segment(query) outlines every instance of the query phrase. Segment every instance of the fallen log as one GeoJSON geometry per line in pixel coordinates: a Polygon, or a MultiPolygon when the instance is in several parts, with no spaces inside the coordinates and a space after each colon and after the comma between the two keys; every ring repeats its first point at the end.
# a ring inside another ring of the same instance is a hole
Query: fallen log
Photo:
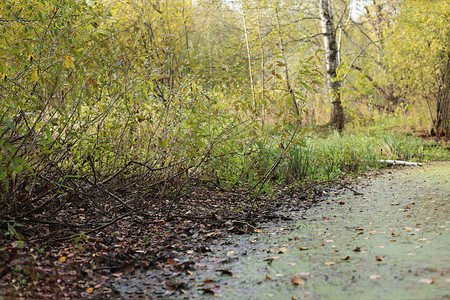
{"type": "Polygon", "coordinates": [[[395,165],[400,165],[417,166],[422,166],[422,163],[411,162],[396,160],[378,160],[379,163],[383,163],[395,165]]]}

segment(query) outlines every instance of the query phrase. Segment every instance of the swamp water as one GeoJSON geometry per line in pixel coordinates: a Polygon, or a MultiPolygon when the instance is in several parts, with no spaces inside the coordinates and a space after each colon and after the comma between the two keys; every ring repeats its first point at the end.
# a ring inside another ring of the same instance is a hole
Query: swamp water
{"type": "Polygon", "coordinates": [[[318,205],[305,212],[297,212],[294,221],[262,224],[255,234],[237,236],[231,235],[213,242],[210,253],[202,255],[191,275],[178,276],[187,283],[186,294],[163,295],[161,290],[155,294],[153,288],[145,288],[145,274],[131,279],[123,278],[114,285],[123,298],[200,299],[214,298],[227,299],[450,299],[450,226],[449,209],[450,189],[450,162],[427,163],[422,167],[408,167],[385,171],[378,177],[363,180],[352,188],[364,195],[355,195],[349,190],[339,195],[331,195],[318,205]]]}

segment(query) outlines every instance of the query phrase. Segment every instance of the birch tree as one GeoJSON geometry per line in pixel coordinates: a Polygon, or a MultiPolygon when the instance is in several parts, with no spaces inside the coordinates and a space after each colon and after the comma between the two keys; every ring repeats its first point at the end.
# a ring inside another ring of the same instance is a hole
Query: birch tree
{"type": "Polygon", "coordinates": [[[337,69],[339,65],[338,58],[338,52],[335,28],[333,20],[333,14],[329,0],[320,0],[319,9],[323,35],[324,39],[325,55],[326,69],[327,85],[330,96],[331,106],[331,115],[329,124],[340,131],[342,131],[344,127],[344,114],[342,104],[341,105],[340,92],[341,83],[337,77],[337,69]]]}

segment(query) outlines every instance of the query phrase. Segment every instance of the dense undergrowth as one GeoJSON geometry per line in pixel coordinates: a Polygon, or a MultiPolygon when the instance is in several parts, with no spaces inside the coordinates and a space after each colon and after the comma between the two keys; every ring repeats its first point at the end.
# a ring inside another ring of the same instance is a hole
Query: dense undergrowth
{"type": "MultiPolygon", "coordinates": [[[[370,100],[356,107],[355,96],[343,95],[349,120],[344,132],[334,132],[330,128],[310,126],[329,118],[326,91],[319,92],[322,76],[318,65],[321,58],[310,53],[298,61],[291,76],[292,86],[286,90],[288,69],[277,46],[280,36],[268,36],[266,43],[267,60],[262,64],[258,87],[249,85],[245,51],[219,44],[211,46],[209,35],[193,29],[203,27],[194,8],[197,1],[162,1],[126,1],[34,0],[30,1],[1,1],[0,20],[2,34],[0,48],[0,289],[11,289],[6,296],[32,298],[52,285],[51,297],[68,298],[61,285],[74,292],[73,298],[85,298],[89,285],[84,279],[88,273],[111,279],[112,270],[125,271],[130,265],[150,267],[172,255],[171,251],[192,248],[223,231],[250,232],[253,222],[272,216],[274,203],[286,202],[308,209],[316,200],[308,187],[328,184],[381,167],[378,159],[394,159],[421,162],[450,159],[447,142],[421,139],[413,134],[415,111],[400,106],[388,113],[370,100]],[[212,57],[203,56],[212,46],[229,51],[226,58],[217,56],[216,67],[212,70],[212,57]],[[303,120],[289,109],[293,94],[301,105],[303,120]]],[[[226,27],[213,27],[220,33],[227,28],[236,31],[234,37],[242,35],[240,29],[226,27]]],[[[421,112],[420,122],[427,123],[426,116],[421,112]]],[[[368,86],[367,93],[373,93],[373,87],[368,86]]]]}
{"type": "MultiPolygon", "coordinates": [[[[448,153],[439,145],[400,133],[371,132],[360,129],[352,133],[322,135],[294,125],[297,121],[278,100],[287,94],[272,92],[271,101],[256,101],[245,86],[236,86],[232,91],[225,85],[211,85],[194,72],[195,66],[186,62],[188,52],[176,42],[185,34],[166,22],[165,16],[152,9],[146,12],[147,21],[137,14],[125,19],[117,7],[105,5],[91,5],[85,1],[56,1],[8,2],[3,18],[4,30],[8,34],[2,42],[0,50],[2,57],[0,67],[2,74],[0,112],[0,217],[9,223],[28,217],[53,218],[73,201],[96,201],[84,199],[93,191],[100,192],[113,207],[132,211],[138,210],[133,199],[140,196],[141,202],[171,199],[165,207],[165,216],[169,217],[188,185],[198,180],[228,189],[244,188],[252,192],[277,184],[327,181],[378,167],[377,158],[387,158],[420,161],[434,159],[448,159],[448,153]],[[161,32],[148,30],[149,24],[164,26],[161,32]]],[[[304,62],[300,71],[308,76],[299,84],[307,91],[317,84],[318,71],[310,59],[304,62]]],[[[95,204],[93,209],[103,210],[102,205],[95,204]]],[[[282,77],[273,69],[274,77],[282,77]]],[[[183,7],[172,6],[174,11],[183,7]]]]}

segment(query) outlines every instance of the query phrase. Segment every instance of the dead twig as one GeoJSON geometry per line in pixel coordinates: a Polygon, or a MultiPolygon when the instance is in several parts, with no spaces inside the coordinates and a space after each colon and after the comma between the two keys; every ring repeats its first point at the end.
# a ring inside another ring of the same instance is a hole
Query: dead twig
{"type": "Polygon", "coordinates": [[[342,188],[345,188],[353,192],[355,196],[356,195],[364,195],[364,194],[357,191],[344,184],[341,184],[342,188]]]}
{"type": "Polygon", "coordinates": [[[255,209],[256,207],[255,203],[262,189],[269,178],[270,174],[277,168],[283,157],[289,148],[298,132],[298,127],[296,127],[296,128],[287,144],[281,152],[277,159],[268,170],[264,176],[264,177],[259,180],[250,190],[252,190],[258,186],[259,184],[260,186],[257,192],[253,198],[252,196],[251,203],[251,208],[247,214],[247,218],[249,218],[251,214],[255,209]]]}
{"type": "Polygon", "coordinates": [[[120,216],[109,222],[93,229],[89,230],[85,232],[82,232],[78,234],[73,234],[73,235],[61,238],[55,239],[53,240],[59,242],[69,240],[75,238],[80,235],[83,234],[87,235],[98,231],[103,229],[121,220],[122,219],[127,217],[131,215],[136,211],[133,210],[129,212],[120,216]]]}

